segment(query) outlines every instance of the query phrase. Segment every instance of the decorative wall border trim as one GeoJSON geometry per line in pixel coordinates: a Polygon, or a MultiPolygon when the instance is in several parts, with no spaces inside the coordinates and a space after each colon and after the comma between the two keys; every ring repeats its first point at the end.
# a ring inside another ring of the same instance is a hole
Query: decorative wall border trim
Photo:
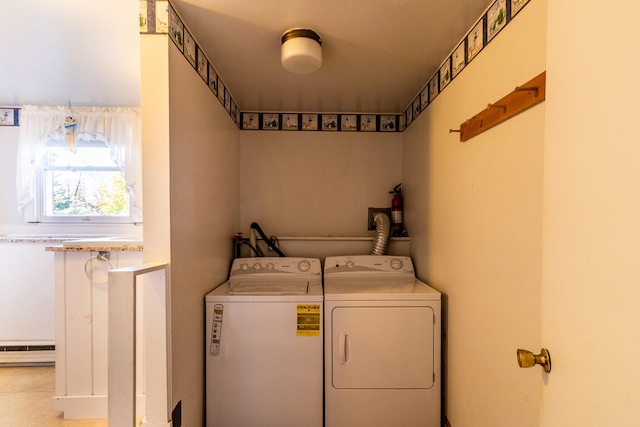
{"type": "Polygon", "coordinates": [[[511,21],[530,0],[494,0],[454,49],[442,63],[439,68],[430,78],[419,94],[418,93],[400,116],[399,131],[404,131],[435,99],[460,72],[487,46],[502,29],[508,25],[511,21]]]}
{"type": "Polygon", "coordinates": [[[142,34],[168,34],[169,14],[168,0],[140,0],[139,20],[140,32],[142,34]]]}
{"type": "Polygon", "coordinates": [[[216,69],[198,45],[188,28],[168,0],[140,0],[139,24],[140,23],[140,34],[168,34],[175,45],[213,93],[239,128],[241,128],[241,113],[236,103],[216,69]]]}
{"type": "Polygon", "coordinates": [[[398,115],[392,114],[372,114],[312,113],[271,113],[243,112],[241,126],[242,130],[271,130],[294,131],[331,131],[354,132],[398,132],[398,115]]]}
{"type": "Polygon", "coordinates": [[[216,97],[238,127],[243,130],[316,131],[367,132],[403,132],[464,69],[518,13],[531,0],[494,0],[427,82],[423,88],[401,114],[356,114],[332,113],[242,112],[217,71],[201,49],[184,22],[179,16],[169,0],[140,0],[140,34],[167,34],[216,97]]]}
{"type": "Polygon", "coordinates": [[[19,126],[19,112],[20,108],[6,107],[0,107],[0,126],[19,126]]]}

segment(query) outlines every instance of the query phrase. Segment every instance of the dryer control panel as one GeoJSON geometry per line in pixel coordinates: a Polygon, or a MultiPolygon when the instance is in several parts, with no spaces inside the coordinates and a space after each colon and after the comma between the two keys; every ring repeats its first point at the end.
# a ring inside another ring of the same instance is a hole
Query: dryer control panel
{"type": "Polygon", "coordinates": [[[410,257],[398,256],[362,255],[344,256],[327,257],[325,261],[324,271],[324,275],[357,273],[359,276],[368,272],[378,274],[388,273],[403,274],[414,276],[415,274],[412,261],[410,257]]]}

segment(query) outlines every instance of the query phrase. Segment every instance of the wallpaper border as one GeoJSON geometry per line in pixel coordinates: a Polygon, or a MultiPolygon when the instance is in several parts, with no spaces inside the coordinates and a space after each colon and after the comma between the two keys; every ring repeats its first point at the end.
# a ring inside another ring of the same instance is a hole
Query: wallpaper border
{"type": "Polygon", "coordinates": [[[456,78],[513,19],[531,0],[494,0],[433,74],[426,81],[425,85],[409,104],[402,113],[370,114],[304,112],[306,113],[241,111],[235,100],[215,67],[202,51],[186,25],[169,0],[140,0],[140,13],[139,17],[141,34],[167,34],[176,46],[220,102],[240,130],[347,132],[402,132],[443,92],[451,81],[456,78]]]}

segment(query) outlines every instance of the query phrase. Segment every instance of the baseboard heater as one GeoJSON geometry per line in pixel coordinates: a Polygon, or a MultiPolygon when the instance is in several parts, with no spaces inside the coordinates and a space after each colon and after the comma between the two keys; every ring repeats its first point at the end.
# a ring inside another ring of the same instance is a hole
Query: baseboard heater
{"type": "Polygon", "coordinates": [[[23,344],[19,345],[6,345],[0,344],[0,364],[53,364],[55,361],[55,345],[50,344],[40,345],[23,344]]]}

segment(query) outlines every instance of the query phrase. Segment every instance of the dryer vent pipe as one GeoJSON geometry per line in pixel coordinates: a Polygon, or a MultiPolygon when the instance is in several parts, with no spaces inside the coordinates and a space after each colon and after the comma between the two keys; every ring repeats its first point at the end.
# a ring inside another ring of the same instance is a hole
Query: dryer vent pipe
{"type": "Polygon", "coordinates": [[[384,213],[379,212],[374,215],[373,220],[376,226],[376,234],[371,252],[372,255],[384,255],[388,254],[388,245],[390,237],[390,221],[388,216],[384,213]]]}

